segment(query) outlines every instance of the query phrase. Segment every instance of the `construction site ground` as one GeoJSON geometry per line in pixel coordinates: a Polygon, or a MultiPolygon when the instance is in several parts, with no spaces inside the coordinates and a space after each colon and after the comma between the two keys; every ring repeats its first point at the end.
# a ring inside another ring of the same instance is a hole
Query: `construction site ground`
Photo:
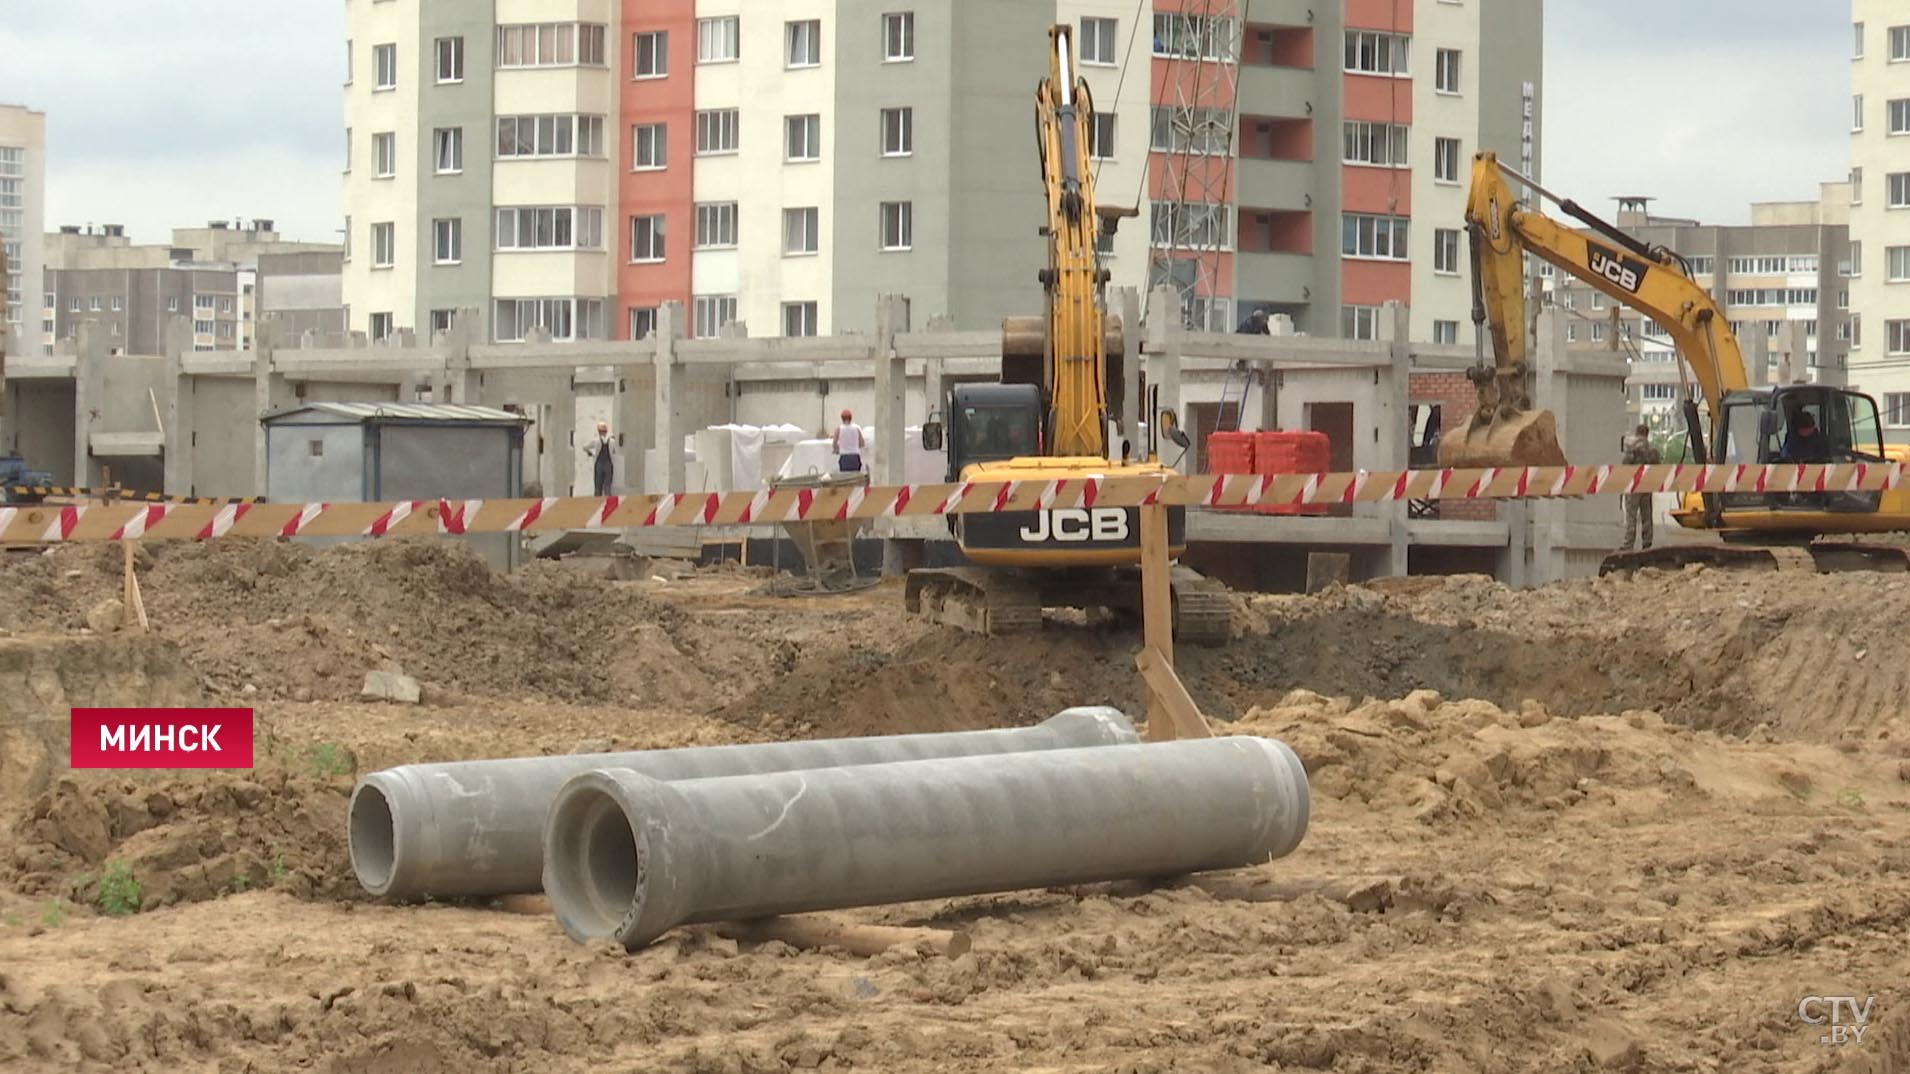
{"type": "Polygon", "coordinates": [[[898,950],[876,957],[743,945],[687,928],[638,953],[571,942],[550,919],[486,905],[385,906],[364,896],[349,870],[343,816],[354,773],[417,761],[1018,725],[1085,703],[1145,712],[1131,631],[1052,617],[1037,639],[954,636],[905,618],[897,584],[842,597],[770,597],[763,573],[733,568],[609,582],[574,564],[541,562],[505,579],[459,545],[402,540],[332,548],[232,541],[139,549],[150,634],[96,633],[120,584],[118,547],[75,546],[0,564],[0,1070],[331,1071],[335,1072],[876,1071],[1893,1071],[1910,1065],[1910,577],[1655,573],[1513,592],[1482,578],[1412,579],[1301,596],[1238,597],[1235,646],[1179,654],[1192,696],[1229,731],[1281,737],[1302,755],[1313,779],[1313,828],[1294,856],[1253,869],[1264,897],[1219,897],[1202,889],[1040,891],[844,912],[853,921],[962,927],[974,948],[955,960],[898,950]],[[252,772],[66,772],[63,732],[71,704],[246,705],[258,710],[258,767],[252,772]],[[1833,1046],[1797,1010],[1805,996],[1876,997],[1861,1041],[1833,1046]],[[394,665],[423,684],[421,705],[358,701],[365,672],[394,665]],[[128,875],[141,887],[139,913],[122,910],[128,875]]]}

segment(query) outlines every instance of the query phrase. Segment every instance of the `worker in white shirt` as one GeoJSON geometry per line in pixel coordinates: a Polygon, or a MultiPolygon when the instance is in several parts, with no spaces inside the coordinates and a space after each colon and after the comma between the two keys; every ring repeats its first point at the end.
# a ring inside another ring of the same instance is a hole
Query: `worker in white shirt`
{"type": "Polygon", "coordinates": [[[854,473],[863,471],[863,457],[866,441],[865,433],[854,422],[852,412],[846,408],[840,412],[840,423],[835,432],[832,441],[839,472],[854,473]]]}

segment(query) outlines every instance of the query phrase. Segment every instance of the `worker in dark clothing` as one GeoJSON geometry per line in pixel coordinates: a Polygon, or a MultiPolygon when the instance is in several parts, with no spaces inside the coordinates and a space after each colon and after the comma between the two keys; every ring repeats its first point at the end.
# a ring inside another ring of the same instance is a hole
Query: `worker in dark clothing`
{"type": "Polygon", "coordinates": [[[1832,460],[1832,450],[1827,437],[1817,428],[1812,413],[1806,409],[1798,412],[1792,421],[1790,430],[1783,447],[1783,455],[1787,461],[1806,464],[1827,463],[1832,460]]]}
{"type": "Polygon", "coordinates": [[[1237,328],[1236,334],[1255,334],[1270,335],[1269,315],[1263,307],[1253,311],[1237,328]]]}
{"type": "Polygon", "coordinates": [[[597,436],[584,447],[585,454],[593,460],[594,496],[603,497],[611,494],[615,473],[614,448],[607,421],[599,421],[596,426],[597,436]]]}

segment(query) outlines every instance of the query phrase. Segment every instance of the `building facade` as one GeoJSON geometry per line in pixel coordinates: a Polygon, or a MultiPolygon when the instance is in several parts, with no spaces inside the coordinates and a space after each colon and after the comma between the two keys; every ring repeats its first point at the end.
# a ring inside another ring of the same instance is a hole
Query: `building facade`
{"type": "MultiPolygon", "coordinates": [[[[1848,383],[1854,315],[1852,293],[1851,189],[1845,183],[1824,183],[1819,201],[1752,204],[1749,226],[1717,226],[1650,215],[1646,198],[1624,198],[1614,221],[1621,229],[1650,245],[1664,247],[1686,258],[1694,277],[1724,309],[1745,356],[1752,383],[1848,383]]],[[[1543,268],[1552,302],[1566,312],[1568,347],[1626,353],[1633,361],[1633,372],[1627,383],[1631,414],[1656,430],[1682,428],[1681,387],[1685,380],[1668,333],[1629,307],[1621,307],[1578,280],[1560,276],[1548,265],[1543,268]]]]}
{"type": "Polygon", "coordinates": [[[1158,0],[1143,8],[1116,0],[973,0],[908,8],[891,0],[573,0],[555,23],[548,5],[512,0],[477,6],[347,0],[345,295],[350,326],[375,336],[445,328],[457,309],[475,310],[489,340],[627,338],[647,332],[662,301],[684,302],[696,337],[739,324],[752,336],[867,332],[876,292],[910,293],[918,320],[942,312],[968,328],[1036,311],[1044,252],[1041,180],[1030,128],[1051,22],[1068,23],[1099,114],[1093,139],[1099,201],[1140,211],[1103,246],[1115,285],[1183,284],[1207,326],[1227,329],[1251,306],[1286,314],[1310,334],[1372,336],[1384,301],[1409,302],[1420,338],[1458,340],[1469,301],[1456,256],[1470,156],[1484,146],[1516,165],[1536,161],[1543,5],[1526,0],[1352,0],[1343,6],[1272,0],[1251,4],[1158,0]]]}
{"type": "Polygon", "coordinates": [[[1883,413],[1888,440],[1910,441],[1910,255],[1910,157],[1910,61],[1910,12],[1888,0],[1852,0],[1853,37],[1850,208],[1852,242],[1846,283],[1851,295],[1849,374],[1852,384],[1875,396],[1883,413]]]}
{"type": "Polygon", "coordinates": [[[0,308],[0,320],[4,320],[13,348],[21,348],[39,339],[31,313],[42,310],[45,303],[33,302],[33,290],[42,279],[42,258],[39,237],[44,227],[45,180],[45,114],[14,105],[0,104],[0,244],[4,244],[7,266],[4,304],[0,308]]]}

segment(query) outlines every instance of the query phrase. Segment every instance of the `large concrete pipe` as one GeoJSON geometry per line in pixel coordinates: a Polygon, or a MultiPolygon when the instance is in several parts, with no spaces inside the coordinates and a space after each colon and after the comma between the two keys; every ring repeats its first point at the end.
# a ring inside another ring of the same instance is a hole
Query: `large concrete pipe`
{"type": "Polygon", "coordinates": [[[542,830],[551,801],[568,778],[599,767],[625,768],[665,781],[955,756],[989,755],[1132,743],[1139,740],[1129,719],[1112,708],[1072,708],[1030,728],[493,760],[401,766],[364,776],[355,790],[349,808],[349,854],[359,882],[371,894],[402,899],[485,896],[539,891],[542,872],[542,830]]]}
{"type": "Polygon", "coordinates": [[[546,826],[545,889],[562,926],[579,941],[610,937],[635,950],[676,925],[1235,867],[1281,858],[1300,843],[1308,826],[1309,796],[1304,766],[1283,742],[1253,737],[1226,737],[1131,746],[932,760],[665,783],[628,769],[600,769],[576,776],[559,791],[546,826]]]}

